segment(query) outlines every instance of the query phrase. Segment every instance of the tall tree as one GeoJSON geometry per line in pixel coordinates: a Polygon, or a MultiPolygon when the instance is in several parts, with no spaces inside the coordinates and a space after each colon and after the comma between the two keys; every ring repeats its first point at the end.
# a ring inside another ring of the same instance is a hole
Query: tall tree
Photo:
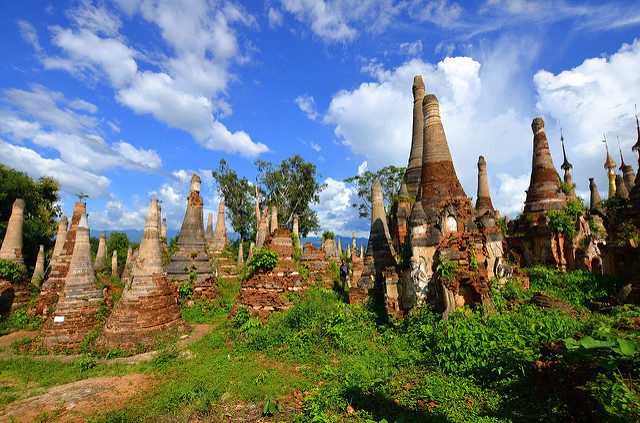
{"type": "Polygon", "coordinates": [[[26,265],[30,268],[34,267],[40,244],[44,245],[46,250],[53,248],[53,238],[57,232],[57,224],[56,220],[60,215],[60,207],[55,204],[59,197],[59,184],[51,178],[47,177],[40,178],[35,181],[26,174],[0,164],[0,240],[4,238],[9,218],[11,214],[13,204],[16,198],[21,198],[25,200],[23,239],[23,252],[26,265]]]}
{"type": "Polygon", "coordinates": [[[218,184],[218,193],[225,198],[226,211],[230,219],[233,230],[240,235],[243,240],[249,239],[255,231],[255,213],[253,204],[253,191],[254,189],[245,177],[239,178],[236,172],[230,168],[227,162],[223,159],[221,159],[217,170],[212,171],[212,175],[218,184]]]}
{"type": "Polygon", "coordinates": [[[315,164],[305,161],[299,154],[283,160],[278,166],[260,159],[255,162],[259,173],[258,180],[265,194],[266,203],[270,206],[276,206],[279,217],[279,222],[291,230],[294,217],[299,217],[299,231],[302,236],[306,236],[310,232],[320,229],[316,212],[311,209],[311,204],[319,202],[319,194],[325,185],[318,182],[320,175],[315,164]]]}
{"type": "Polygon", "coordinates": [[[387,205],[390,205],[395,195],[397,195],[403,182],[406,169],[405,167],[397,167],[390,165],[381,169],[376,172],[366,171],[361,174],[344,179],[344,182],[353,184],[357,190],[359,201],[351,205],[358,210],[360,218],[369,218],[371,215],[371,206],[372,200],[371,187],[373,179],[378,179],[381,183],[384,199],[387,205]]]}

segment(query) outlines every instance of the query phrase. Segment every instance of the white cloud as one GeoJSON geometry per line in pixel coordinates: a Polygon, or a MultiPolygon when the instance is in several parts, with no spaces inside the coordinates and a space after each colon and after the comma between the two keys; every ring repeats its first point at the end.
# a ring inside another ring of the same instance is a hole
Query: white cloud
{"type": "MultiPolygon", "coordinates": [[[[633,112],[633,104],[640,102],[640,74],[628,70],[640,68],[640,40],[636,40],[631,44],[623,44],[619,51],[607,57],[589,58],[575,68],[561,72],[556,75],[544,70],[537,71],[533,79],[538,95],[537,109],[547,118],[547,135],[550,131],[557,132],[559,125],[563,125],[566,148],[569,160],[575,166],[572,170],[574,183],[584,190],[588,185],[588,177],[596,177],[596,181],[601,190],[606,186],[605,172],[602,167],[605,159],[605,147],[602,142],[602,134],[606,133],[612,155],[620,166],[615,138],[619,136],[626,163],[635,165],[636,157],[630,150],[637,137],[633,112]]],[[[562,158],[558,137],[550,140],[551,147],[555,158],[562,158]]]]}
{"type": "Polygon", "coordinates": [[[19,20],[18,22],[20,33],[22,37],[26,42],[32,46],[37,53],[42,53],[42,48],[39,42],[39,39],[36,31],[32,24],[24,20],[19,20]]]}
{"type": "Polygon", "coordinates": [[[158,26],[164,40],[176,54],[170,57],[161,56],[160,72],[139,69],[137,60],[146,61],[146,57],[129,46],[127,40],[117,33],[121,23],[116,16],[102,7],[96,8],[85,2],[70,14],[77,29],[53,27],[53,42],[66,54],[61,57],[47,57],[42,60],[46,68],[63,70],[99,81],[101,73],[107,75],[119,102],[140,114],[150,114],[160,121],[190,133],[198,143],[208,149],[239,153],[247,157],[254,157],[269,150],[265,144],[253,142],[245,131],[230,132],[218,119],[231,113],[231,107],[224,99],[228,85],[233,78],[229,71],[232,59],[245,63],[256,50],[252,43],[245,43],[246,56],[242,54],[232,25],[255,26],[255,19],[240,6],[230,3],[214,4],[201,0],[182,2],[145,0],[138,2],[120,2],[120,7],[131,16],[138,14],[146,20],[158,26]]]}
{"type": "Polygon", "coordinates": [[[419,56],[422,52],[423,46],[421,40],[417,40],[417,41],[410,43],[409,42],[405,43],[401,43],[399,46],[401,53],[410,56],[419,56]]]}
{"type": "Polygon", "coordinates": [[[282,13],[278,10],[270,7],[268,11],[268,19],[269,25],[271,28],[275,28],[281,26],[283,22],[283,17],[282,13]]]}
{"type": "Polygon", "coordinates": [[[356,202],[357,197],[356,188],[347,186],[344,182],[335,180],[332,178],[327,178],[324,182],[327,186],[319,195],[319,203],[313,207],[317,211],[320,225],[320,233],[325,230],[329,230],[342,235],[350,235],[354,230],[357,237],[366,237],[369,233],[369,221],[359,218],[357,209],[352,207],[352,203],[356,202]]]}
{"type": "Polygon", "coordinates": [[[361,164],[358,168],[358,175],[362,175],[363,173],[367,171],[368,167],[368,164],[366,160],[361,163],[361,164]]]}
{"type": "Polygon", "coordinates": [[[302,95],[295,98],[294,101],[298,106],[307,116],[310,120],[315,120],[319,117],[319,113],[317,112],[315,104],[315,100],[313,96],[306,95],[302,95]]]}
{"type": "Polygon", "coordinates": [[[0,139],[0,153],[3,163],[17,170],[25,172],[35,178],[46,176],[52,177],[59,182],[63,191],[70,195],[78,193],[85,193],[94,198],[105,194],[109,188],[110,182],[108,178],[86,171],[74,166],[70,165],[59,159],[46,159],[31,149],[21,146],[15,146],[0,139]]]}
{"type": "Polygon", "coordinates": [[[498,173],[496,176],[499,182],[498,190],[494,193],[492,200],[494,208],[500,211],[502,216],[508,215],[512,217],[523,211],[526,194],[525,190],[528,188],[530,180],[530,174],[528,173],[514,177],[505,173],[498,173]]]}

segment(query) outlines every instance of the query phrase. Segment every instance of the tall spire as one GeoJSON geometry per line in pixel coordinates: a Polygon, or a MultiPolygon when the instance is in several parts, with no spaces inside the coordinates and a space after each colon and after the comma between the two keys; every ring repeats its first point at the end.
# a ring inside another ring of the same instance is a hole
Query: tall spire
{"type": "Polygon", "coordinates": [[[483,214],[487,211],[493,210],[493,208],[490,196],[488,184],[488,178],[486,170],[486,162],[483,156],[479,156],[478,165],[478,179],[477,196],[476,207],[479,215],[483,214]]]}
{"type": "Polygon", "coordinates": [[[394,257],[395,253],[387,223],[386,212],[385,214],[382,189],[379,180],[374,179],[372,183],[372,204],[371,225],[368,245],[365,257],[364,269],[362,275],[364,279],[369,279],[371,284],[381,280],[383,269],[395,262],[394,257]]]}
{"type": "Polygon", "coordinates": [[[227,238],[225,218],[225,202],[224,198],[220,200],[219,206],[217,220],[215,229],[213,233],[212,241],[211,245],[214,252],[221,252],[224,248],[227,243],[227,238]]]}
{"type": "Polygon", "coordinates": [[[565,183],[570,185],[570,191],[568,195],[571,198],[576,198],[574,186],[570,172],[570,170],[573,166],[568,160],[566,154],[563,135],[561,127],[561,139],[563,154],[564,161],[560,168],[564,170],[564,179],[563,177],[565,183]]]}
{"type": "Polygon", "coordinates": [[[621,164],[619,168],[619,170],[623,172],[626,166],[620,144],[618,135],[617,137],[616,135],[617,143],[617,144],[619,148],[619,152],[621,160],[621,164]]]}
{"type": "Polygon", "coordinates": [[[467,200],[467,197],[457,177],[439,112],[439,105],[437,97],[433,94],[427,94],[423,100],[424,130],[421,185],[422,199],[425,206],[430,203],[437,203],[444,200],[455,199],[467,200]]]}
{"type": "Polygon", "coordinates": [[[98,269],[104,265],[105,258],[106,252],[106,234],[102,233],[101,234],[99,240],[98,248],[97,251],[94,263],[94,268],[98,269]]]}
{"type": "Polygon", "coordinates": [[[0,258],[3,259],[12,261],[20,265],[24,265],[23,250],[23,236],[24,216],[25,200],[18,198],[13,202],[12,211],[7,226],[4,239],[0,248],[0,258]]]}
{"type": "Polygon", "coordinates": [[[603,134],[603,143],[605,143],[606,151],[607,156],[604,164],[604,168],[607,169],[607,175],[609,183],[608,198],[612,198],[616,192],[616,183],[615,178],[616,180],[615,172],[616,164],[611,157],[608,149],[608,145],[605,134],[603,134]]]}
{"type": "Polygon", "coordinates": [[[51,259],[50,265],[51,267],[63,250],[64,245],[67,235],[68,225],[68,221],[67,217],[63,215],[59,221],[58,230],[51,259]]]}
{"type": "Polygon", "coordinates": [[[425,87],[421,75],[414,76],[413,88],[412,86],[413,96],[413,119],[412,138],[410,154],[407,169],[405,175],[408,187],[412,194],[415,194],[420,184],[422,169],[423,141],[423,124],[424,120],[422,103],[425,95],[425,87]]]}
{"type": "Polygon", "coordinates": [[[211,243],[213,239],[213,228],[212,217],[212,213],[208,213],[207,226],[206,224],[205,239],[207,244],[211,243]]]}
{"type": "Polygon", "coordinates": [[[602,201],[596,184],[593,178],[589,178],[590,196],[590,209],[592,212],[598,210],[602,211],[603,209],[602,201]]]}
{"type": "Polygon", "coordinates": [[[40,244],[39,251],[37,257],[35,266],[31,281],[33,283],[39,283],[40,279],[44,276],[44,246],[40,244]]]}
{"type": "Polygon", "coordinates": [[[524,213],[537,213],[557,209],[562,209],[566,202],[566,198],[560,189],[560,186],[556,170],[553,163],[546,135],[544,131],[544,122],[542,118],[538,117],[533,120],[531,125],[534,136],[533,143],[532,168],[530,182],[525,202],[524,213]]]}

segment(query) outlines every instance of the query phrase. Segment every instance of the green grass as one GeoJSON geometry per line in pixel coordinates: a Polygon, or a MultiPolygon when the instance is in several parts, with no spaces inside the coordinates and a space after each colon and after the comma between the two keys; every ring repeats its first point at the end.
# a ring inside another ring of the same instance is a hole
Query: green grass
{"type": "Polygon", "coordinates": [[[578,421],[636,421],[640,416],[638,393],[640,378],[640,307],[614,306],[604,314],[589,310],[589,302],[606,300],[615,291],[616,280],[583,272],[561,273],[538,267],[528,270],[532,289],[571,303],[576,312],[540,309],[529,303],[532,294],[513,282],[490,294],[496,311],[457,309],[447,321],[438,320],[428,307],[418,308],[402,321],[382,321],[372,307],[345,305],[340,294],[314,285],[288,311],[272,314],[265,323],[243,308],[232,309],[239,286],[235,283],[220,287],[220,296],[212,302],[201,301],[183,312],[187,321],[216,323],[212,331],[182,352],[169,342],[153,360],[139,365],[97,365],[89,358],[72,363],[38,362],[28,357],[0,362],[0,379],[18,381],[0,390],[0,406],[24,395],[21,386],[29,385],[32,391],[84,378],[138,372],[147,373],[154,382],[142,395],[142,400],[113,411],[92,416],[95,422],[185,421],[190,418],[221,419],[221,404],[253,404],[258,410],[282,398],[291,398],[292,391],[305,393],[302,407],[274,412],[272,421],[311,422],[499,422],[578,421]]]}

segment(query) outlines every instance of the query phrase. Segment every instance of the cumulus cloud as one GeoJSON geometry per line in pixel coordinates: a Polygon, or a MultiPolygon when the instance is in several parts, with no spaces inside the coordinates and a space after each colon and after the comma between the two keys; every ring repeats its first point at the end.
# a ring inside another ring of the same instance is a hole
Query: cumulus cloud
{"type": "Polygon", "coordinates": [[[320,232],[324,230],[330,230],[338,234],[348,235],[355,231],[357,237],[364,237],[368,236],[369,230],[369,222],[363,219],[359,219],[357,210],[351,205],[356,202],[357,196],[356,189],[332,178],[328,178],[324,181],[326,187],[319,195],[319,203],[313,207],[317,211],[321,229],[320,232]]]}
{"type": "MultiPolygon", "coordinates": [[[[579,188],[586,189],[588,177],[595,177],[598,185],[602,190],[606,185],[605,173],[602,167],[605,159],[605,145],[601,142],[603,132],[609,141],[609,147],[615,160],[620,164],[617,150],[616,137],[620,137],[620,142],[627,164],[635,164],[635,154],[631,153],[630,148],[637,140],[634,116],[634,104],[640,102],[640,74],[628,71],[640,67],[640,40],[636,40],[631,44],[623,44],[619,50],[609,56],[586,59],[583,63],[571,69],[556,74],[543,70],[537,72],[533,79],[538,95],[536,107],[547,119],[547,134],[551,129],[555,134],[561,124],[564,128],[564,137],[569,159],[573,164],[573,179],[579,188]]],[[[557,138],[551,141],[554,157],[562,157],[559,143],[557,138]]]]}
{"type": "MultiPolygon", "coordinates": [[[[104,74],[116,92],[116,97],[119,102],[139,114],[150,114],[160,121],[191,134],[198,143],[208,149],[239,153],[247,157],[254,157],[269,150],[266,144],[254,142],[245,131],[230,132],[219,119],[229,114],[231,109],[225,98],[227,87],[233,76],[229,71],[233,58],[246,63],[232,25],[254,26],[256,20],[240,6],[232,3],[212,4],[203,0],[181,2],[144,0],[137,2],[120,2],[120,7],[132,17],[138,15],[159,28],[163,39],[175,54],[169,57],[161,56],[161,71],[139,70],[139,62],[148,59],[129,45],[128,41],[118,33],[121,23],[117,16],[103,7],[97,8],[86,2],[69,14],[73,28],[52,27],[53,43],[65,53],[60,56],[48,56],[43,59],[45,68],[64,70],[76,75],[98,80],[104,74]]],[[[255,46],[245,42],[245,49],[249,55],[255,52],[255,46]]]]}
{"type": "Polygon", "coordinates": [[[305,113],[310,120],[315,120],[319,117],[319,113],[317,112],[315,104],[315,100],[313,96],[305,95],[295,97],[294,102],[297,104],[301,111],[305,113]]]}

